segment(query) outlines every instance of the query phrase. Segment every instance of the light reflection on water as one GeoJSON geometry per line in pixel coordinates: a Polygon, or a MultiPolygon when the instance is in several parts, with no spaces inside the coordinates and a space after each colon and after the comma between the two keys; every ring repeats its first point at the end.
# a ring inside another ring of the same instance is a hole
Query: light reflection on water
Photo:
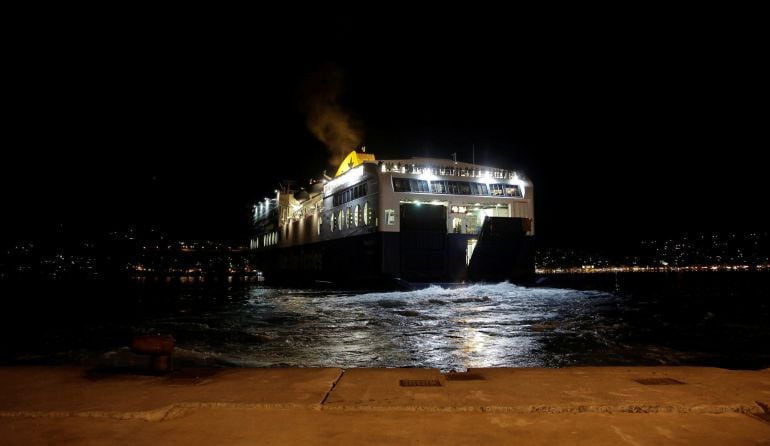
{"type": "Polygon", "coordinates": [[[570,320],[584,320],[593,316],[588,311],[596,300],[612,301],[618,298],[605,293],[549,288],[528,288],[502,283],[449,288],[434,286],[416,291],[358,294],[261,288],[251,288],[240,302],[216,311],[201,312],[198,316],[161,318],[147,321],[146,331],[174,332],[178,342],[177,356],[184,361],[248,366],[361,367],[434,367],[446,370],[463,370],[470,367],[543,366],[559,363],[543,351],[543,341],[557,331],[568,329],[570,320]]]}

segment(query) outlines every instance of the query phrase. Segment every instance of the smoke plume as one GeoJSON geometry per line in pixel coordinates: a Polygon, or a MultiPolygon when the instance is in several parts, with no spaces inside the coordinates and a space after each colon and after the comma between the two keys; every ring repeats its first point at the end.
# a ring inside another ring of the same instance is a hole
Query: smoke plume
{"type": "Polygon", "coordinates": [[[304,110],[307,116],[307,127],[315,137],[325,145],[330,152],[330,162],[331,166],[337,166],[348,153],[360,146],[363,138],[362,131],[356,120],[342,106],[339,101],[344,91],[344,77],[341,68],[333,64],[326,64],[318,71],[314,73],[305,80],[302,87],[304,98],[304,110]]]}

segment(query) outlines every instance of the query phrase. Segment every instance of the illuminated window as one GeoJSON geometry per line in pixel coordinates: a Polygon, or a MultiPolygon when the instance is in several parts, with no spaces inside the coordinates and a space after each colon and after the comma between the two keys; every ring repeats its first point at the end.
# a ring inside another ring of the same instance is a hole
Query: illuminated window
{"type": "Polygon", "coordinates": [[[394,192],[410,192],[411,189],[409,180],[404,178],[392,178],[393,182],[394,192]]]}
{"type": "Polygon", "coordinates": [[[470,183],[470,190],[472,195],[488,195],[488,190],[486,185],[485,184],[477,183],[470,183]]]}
{"type": "Polygon", "coordinates": [[[369,213],[370,209],[369,208],[369,203],[365,202],[364,206],[363,213],[364,224],[367,225],[370,223],[371,219],[369,213]]]}
{"type": "Polygon", "coordinates": [[[385,212],[385,216],[386,224],[389,225],[395,225],[395,211],[392,209],[386,209],[385,212]]]}
{"type": "Polygon", "coordinates": [[[520,193],[519,187],[516,185],[504,185],[505,193],[506,196],[519,197],[521,196],[520,193]]]}
{"type": "Polygon", "coordinates": [[[425,180],[416,180],[412,179],[411,181],[410,179],[410,188],[411,192],[427,193],[431,191],[429,189],[428,182],[425,180]]]}
{"type": "Polygon", "coordinates": [[[347,217],[347,227],[349,228],[353,227],[353,218],[352,214],[351,209],[349,206],[346,211],[347,217]]]}
{"type": "Polygon", "coordinates": [[[360,216],[361,218],[360,211],[360,205],[357,204],[355,207],[354,212],[354,216],[353,218],[355,227],[360,225],[360,216]]]}
{"type": "Polygon", "coordinates": [[[447,190],[446,185],[444,181],[431,181],[431,189],[433,193],[438,194],[446,194],[447,190]]]}
{"type": "Polygon", "coordinates": [[[338,222],[339,228],[340,230],[344,229],[344,210],[341,209],[339,212],[338,217],[338,222]]]}
{"type": "Polygon", "coordinates": [[[336,214],[332,213],[332,215],[330,215],[330,228],[331,232],[334,232],[337,227],[337,223],[336,214]]]}
{"type": "Polygon", "coordinates": [[[481,228],[481,224],[482,224],[485,217],[484,211],[478,211],[478,210],[468,214],[466,218],[465,224],[465,228],[464,232],[469,233],[478,234],[481,228]]]}
{"type": "Polygon", "coordinates": [[[453,232],[456,233],[461,233],[462,231],[462,219],[460,218],[454,218],[452,221],[453,232]]]}

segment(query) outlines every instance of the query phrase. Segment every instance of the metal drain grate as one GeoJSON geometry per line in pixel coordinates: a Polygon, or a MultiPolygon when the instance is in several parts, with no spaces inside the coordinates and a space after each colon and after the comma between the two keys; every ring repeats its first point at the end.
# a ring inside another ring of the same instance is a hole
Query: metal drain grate
{"type": "Polygon", "coordinates": [[[448,381],[464,381],[481,380],[485,380],[484,376],[478,374],[466,373],[448,373],[444,375],[448,381]]]}
{"type": "Polygon", "coordinates": [[[686,383],[670,378],[644,378],[642,379],[633,380],[643,385],[682,385],[686,383]]]}
{"type": "Polygon", "coordinates": [[[399,383],[401,387],[440,387],[441,385],[440,380],[416,380],[402,379],[399,383]]]}

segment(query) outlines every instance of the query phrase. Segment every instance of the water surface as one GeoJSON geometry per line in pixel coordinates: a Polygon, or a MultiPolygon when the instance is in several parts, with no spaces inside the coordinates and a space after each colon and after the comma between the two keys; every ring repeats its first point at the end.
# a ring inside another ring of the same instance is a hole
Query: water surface
{"type": "Polygon", "coordinates": [[[639,276],[594,283],[584,278],[561,286],[524,287],[506,283],[444,287],[435,285],[415,291],[364,293],[323,290],[305,290],[229,284],[161,285],[139,284],[119,288],[104,283],[97,287],[55,286],[20,290],[4,317],[2,361],[6,363],[70,363],[122,367],[145,361],[126,348],[133,333],[170,333],[176,338],[175,362],[176,366],[317,367],[434,367],[444,370],[463,370],[473,367],[559,367],[571,365],[711,365],[738,368],[770,367],[770,320],[763,279],[747,287],[741,278],[724,289],[702,284],[702,278],[687,282],[650,277],[638,284],[639,276]],[[67,295],[79,289],[80,296],[67,295]]]}

